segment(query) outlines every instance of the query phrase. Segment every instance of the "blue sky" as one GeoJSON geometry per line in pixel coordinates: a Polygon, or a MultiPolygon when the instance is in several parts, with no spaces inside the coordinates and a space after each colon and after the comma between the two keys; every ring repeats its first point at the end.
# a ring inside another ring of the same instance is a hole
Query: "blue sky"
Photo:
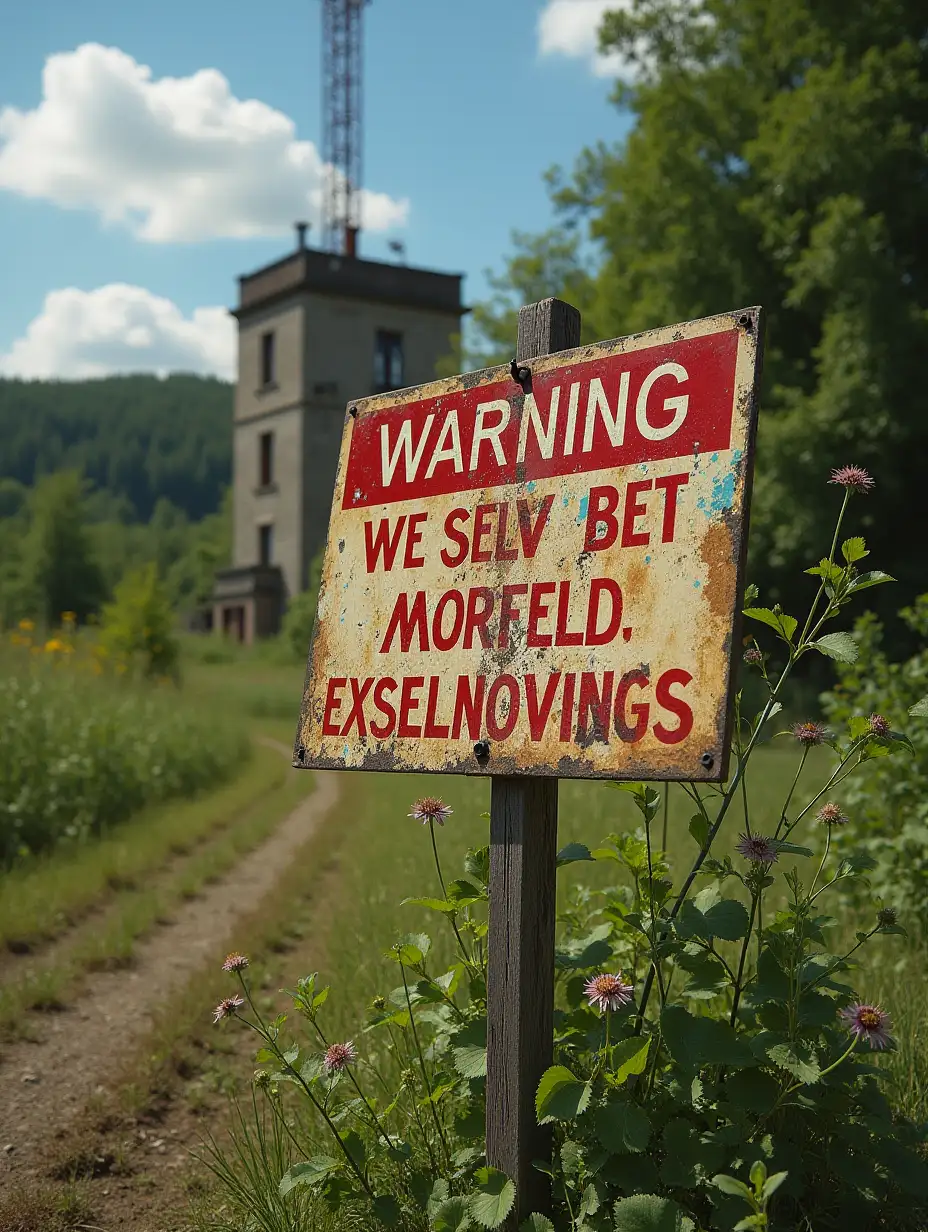
{"type": "MultiPolygon", "coordinates": [[[[235,303],[236,276],[277,258],[291,245],[291,222],[313,214],[307,197],[320,182],[320,0],[163,0],[159,6],[129,5],[120,0],[30,0],[5,18],[0,62],[0,372],[31,377],[79,377],[119,370],[194,370],[231,375],[235,334],[223,309],[235,303]]],[[[387,259],[389,238],[403,239],[410,263],[465,273],[468,301],[485,294],[484,269],[501,267],[513,229],[540,230],[552,221],[542,174],[553,163],[569,164],[585,144],[621,139],[628,122],[608,101],[614,67],[595,56],[595,29],[607,0],[376,0],[365,12],[365,184],[371,195],[361,255],[387,259]]]]}

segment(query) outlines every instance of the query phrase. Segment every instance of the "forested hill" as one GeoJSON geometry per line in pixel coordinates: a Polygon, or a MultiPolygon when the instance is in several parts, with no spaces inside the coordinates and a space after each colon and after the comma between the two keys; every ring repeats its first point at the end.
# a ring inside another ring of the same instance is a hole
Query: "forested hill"
{"type": "Polygon", "coordinates": [[[230,482],[233,399],[233,385],[214,379],[179,373],[162,380],[152,375],[116,376],[102,379],[68,382],[0,379],[0,476],[32,486],[38,476],[65,468],[81,470],[94,486],[129,500],[138,519],[147,522],[159,498],[165,497],[195,520],[218,509],[222,488],[230,482]]]}

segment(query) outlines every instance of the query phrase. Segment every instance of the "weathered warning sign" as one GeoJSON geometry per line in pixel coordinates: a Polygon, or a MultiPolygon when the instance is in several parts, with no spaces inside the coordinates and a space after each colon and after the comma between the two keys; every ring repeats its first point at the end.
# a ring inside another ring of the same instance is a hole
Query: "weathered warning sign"
{"type": "Polygon", "coordinates": [[[297,764],[308,767],[716,781],[726,773],[729,705],[753,451],[761,310],[754,308],[526,361],[529,375],[518,381],[506,366],[359,401],[348,406],[298,740],[297,764]]]}

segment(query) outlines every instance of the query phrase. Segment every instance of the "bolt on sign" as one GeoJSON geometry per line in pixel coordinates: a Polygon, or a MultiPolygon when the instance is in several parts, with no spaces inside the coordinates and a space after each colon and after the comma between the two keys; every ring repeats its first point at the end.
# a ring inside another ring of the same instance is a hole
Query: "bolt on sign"
{"type": "Polygon", "coordinates": [[[320,768],[718,781],[727,773],[728,722],[754,445],[761,309],[753,308],[563,352],[357,401],[347,411],[298,738],[297,764],[320,768]]]}

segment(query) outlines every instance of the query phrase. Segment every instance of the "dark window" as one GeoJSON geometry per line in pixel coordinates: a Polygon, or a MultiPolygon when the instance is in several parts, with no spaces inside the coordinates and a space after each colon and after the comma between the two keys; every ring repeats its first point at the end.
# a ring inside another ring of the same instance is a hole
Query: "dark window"
{"type": "Polygon", "coordinates": [[[273,469],[273,432],[265,432],[259,436],[259,486],[266,487],[272,483],[274,478],[273,469]]]}
{"type": "Polygon", "coordinates": [[[272,564],[273,546],[273,524],[263,524],[258,529],[258,535],[259,563],[264,566],[272,564]]]}
{"type": "Polygon", "coordinates": [[[378,330],[376,337],[374,374],[375,392],[384,392],[404,387],[402,335],[378,330]]]}
{"type": "Polygon", "coordinates": [[[273,332],[266,332],[261,337],[261,374],[262,386],[268,386],[274,383],[276,378],[275,351],[275,337],[273,332]]]}

